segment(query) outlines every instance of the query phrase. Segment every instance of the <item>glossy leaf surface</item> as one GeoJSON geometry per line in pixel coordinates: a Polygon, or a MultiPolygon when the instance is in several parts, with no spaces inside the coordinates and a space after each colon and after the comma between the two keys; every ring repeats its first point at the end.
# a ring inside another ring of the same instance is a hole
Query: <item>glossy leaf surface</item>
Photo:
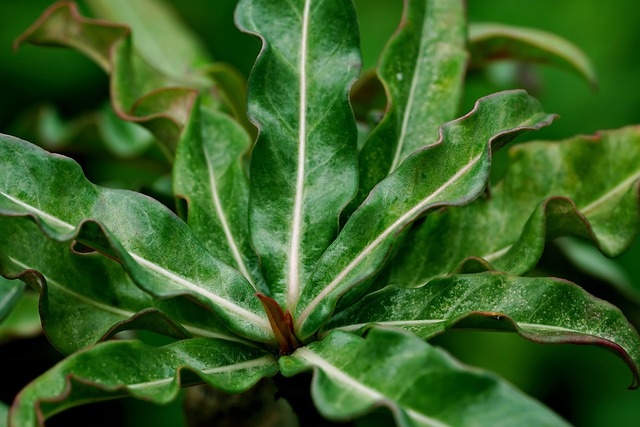
{"type": "Polygon", "coordinates": [[[355,121],[348,100],[348,91],[360,68],[359,39],[354,7],[351,1],[330,2],[313,0],[263,2],[254,0],[240,1],[236,13],[236,21],[243,30],[260,36],[264,44],[251,75],[249,85],[249,115],[259,129],[259,136],[252,153],[251,170],[250,227],[253,244],[260,255],[264,274],[274,299],[291,311],[295,310],[303,287],[318,259],[336,236],[340,212],[353,196],[357,188],[356,130],[355,121]]]}
{"type": "Polygon", "coordinates": [[[323,340],[298,349],[292,356],[280,358],[279,364],[284,375],[291,376],[310,369],[315,369],[311,391],[315,404],[324,416],[337,420],[346,420],[363,414],[383,405],[391,410],[398,426],[431,426],[435,427],[471,425],[534,426],[567,426],[563,420],[507,383],[488,373],[463,367],[444,352],[407,333],[384,329],[372,329],[365,339],[340,331],[332,333],[323,340]]]}
{"type": "Polygon", "coordinates": [[[471,112],[458,120],[445,124],[441,129],[441,137],[438,143],[420,150],[410,157],[391,175],[379,184],[359,209],[353,214],[336,240],[323,256],[309,284],[305,289],[299,308],[294,317],[301,340],[305,339],[317,330],[332,312],[338,297],[355,286],[364,282],[380,268],[396,236],[413,221],[430,210],[441,206],[466,204],[481,194],[485,187],[489,174],[491,150],[499,148],[520,134],[549,124],[554,117],[543,112],[538,102],[521,90],[496,94],[479,100],[471,112]]]}
{"type": "Polygon", "coordinates": [[[273,334],[259,301],[253,295],[254,289],[238,272],[211,255],[199,242],[187,225],[161,204],[141,194],[120,190],[114,190],[97,187],[85,179],[79,166],[71,160],[62,156],[52,155],[33,145],[13,137],[0,136],[0,164],[4,172],[0,180],[0,214],[33,217],[45,233],[56,240],[70,242],[74,240],[119,259],[136,284],[154,296],[164,298],[182,295],[188,296],[220,316],[228,327],[244,336],[264,342],[274,340],[273,334]]]}
{"type": "Polygon", "coordinates": [[[181,139],[173,169],[174,191],[176,196],[186,200],[188,216],[187,223],[209,251],[218,258],[239,270],[252,284],[256,291],[266,291],[260,271],[258,258],[250,244],[247,211],[249,196],[249,182],[242,165],[242,157],[250,146],[250,140],[242,128],[227,116],[211,111],[204,107],[197,106],[193,111],[181,139]]]}
{"type": "Polygon", "coordinates": [[[542,253],[546,239],[571,234],[592,239],[604,254],[611,257],[621,254],[631,243],[640,228],[638,220],[640,216],[640,128],[633,126],[617,130],[601,132],[593,136],[579,136],[558,142],[532,142],[514,147],[509,151],[510,163],[504,177],[491,191],[490,197],[480,199],[462,209],[453,208],[433,214],[404,241],[395,258],[389,283],[407,287],[420,286],[433,277],[460,270],[465,271],[491,267],[478,265],[476,259],[486,260],[493,268],[514,274],[524,274],[536,265],[542,253]]]}
{"type": "Polygon", "coordinates": [[[569,343],[598,345],[615,351],[629,366],[634,376],[634,387],[637,387],[638,371],[640,364],[640,338],[621,312],[613,306],[588,294],[578,286],[564,280],[548,278],[527,278],[495,273],[482,273],[470,275],[455,275],[433,280],[421,288],[405,289],[391,286],[370,294],[352,306],[332,317],[325,327],[326,332],[336,329],[351,331],[357,331],[368,325],[378,325],[404,329],[424,339],[428,339],[453,327],[502,331],[511,330],[532,341],[549,344],[569,343]]]}
{"type": "Polygon", "coordinates": [[[374,186],[397,168],[404,159],[417,149],[437,141],[439,127],[444,123],[454,119],[459,105],[467,60],[466,43],[466,27],[463,2],[459,0],[411,0],[405,2],[404,15],[399,28],[384,50],[378,68],[378,74],[388,96],[385,116],[370,136],[360,154],[360,180],[359,193],[354,204],[354,209],[363,201],[374,186]]]}
{"type": "Polygon", "coordinates": [[[180,341],[163,347],[155,348],[136,341],[112,341],[95,346],[74,354],[61,362],[32,382],[20,392],[10,411],[10,426],[23,427],[42,425],[45,419],[64,409],[92,402],[129,395],[161,404],[165,404],[175,399],[182,384],[191,384],[203,381],[225,392],[238,393],[248,389],[262,377],[274,375],[278,370],[275,358],[270,354],[254,347],[222,340],[199,338],[180,341]]]}
{"type": "Polygon", "coordinates": [[[583,51],[569,41],[557,35],[536,29],[492,23],[472,23],[469,28],[469,47],[472,67],[481,67],[492,61],[499,60],[513,60],[527,62],[535,62],[553,65],[575,73],[582,77],[593,87],[597,87],[597,81],[593,67],[590,61],[583,51]]]}
{"type": "Polygon", "coordinates": [[[54,346],[64,354],[69,354],[107,338],[117,332],[128,329],[145,329],[182,339],[190,336],[223,337],[238,340],[236,336],[224,328],[214,314],[181,297],[167,300],[156,299],[133,284],[119,263],[98,254],[74,254],[67,243],[60,243],[46,238],[34,223],[23,218],[13,218],[1,217],[0,222],[0,274],[10,277],[18,277],[40,290],[42,296],[40,308],[46,335],[54,346]]]}

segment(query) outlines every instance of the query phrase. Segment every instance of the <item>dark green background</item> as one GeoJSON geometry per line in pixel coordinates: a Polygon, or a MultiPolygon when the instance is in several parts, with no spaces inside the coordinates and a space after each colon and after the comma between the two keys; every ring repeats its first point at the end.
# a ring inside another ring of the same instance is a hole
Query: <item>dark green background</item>
{"type": "MultiPolygon", "coordinates": [[[[552,126],[531,137],[555,139],[640,123],[640,57],[637,52],[640,39],[640,7],[637,0],[615,0],[607,2],[592,0],[468,0],[468,10],[470,21],[489,21],[535,27],[561,35],[579,45],[593,61],[599,79],[599,90],[595,92],[583,81],[569,73],[541,66],[532,67],[536,84],[531,87],[547,111],[560,114],[561,118],[552,126]]],[[[437,339],[464,362],[489,368],[499,373],[529,393],[543,400],[575,424],[587,426],[628,426],[640,424],[640,392],[625,391],[631,379],[623,363],[601,349],[585,347],[548,347],[532,344],[512,335],[463,332],[456,332],[437,339]]],[[[25,46],[16,53],[11,48],[12,40],[29,26],[52,1],[42,0],[15,1],[0,0],[0,132],[5,131],[22,111],[35,104],[52,103],[68,118],[87,110],[98,108],[107,97],[107,79],[98,67],[78,53],[63,49],[47,49],[25,46]]],[[[232,23],[234,0],[173,0],[173,4],[179,13],[202,38],[216,60],[230,62],[247,75],[260,46],[256,40],[237,31],[232,23]]],[[[401,0],[356,0],[361,23],[363,56],[366,69],[374,66],[380,51],[399,21],[402,4],[401,0]]],[[[146,404],[128,403],[121,407],[134,426],[144,417],[146,424],[173,426],[178,422],[175,406],[159,410],[146,404]],[[148,419],[150,408],[157,417],[157,421],[148,419]]],[[[470,79],[462,110],[467,111],[477,97],[499,90],[515,87],[518,82],[492,77],[491,73],[475,73],[470,79]]],[[[619,260],[630,280],[640,290],[640,244],[637,240],[632,249],[619,260]]],[[[29,351],[43,342],[36,340],[31,344],[13,344],[0,347],[3,362],[27,366],[31,359],[6,355],[10,352],[29,351]]],[[[572,279],[589,281],[589,290],[597,294],[602,284],[577,275],[570,275],[572,279]]],[[[41,353],[49,361],[57,357],[48,350],[41,353]]],[[[46,362],[39,361],[33,375],[46,367],[46,362]]],[[[2,400],[7,400],[8,389],[2,385],[2,400]]],[[[96,416],[101,407],[86,413],[96,416]]],[[[25,373],[19,381],[25,381],[31,373],[25,373]]],[[[2,366],[10,370],[16,366],[2,366]]]]}

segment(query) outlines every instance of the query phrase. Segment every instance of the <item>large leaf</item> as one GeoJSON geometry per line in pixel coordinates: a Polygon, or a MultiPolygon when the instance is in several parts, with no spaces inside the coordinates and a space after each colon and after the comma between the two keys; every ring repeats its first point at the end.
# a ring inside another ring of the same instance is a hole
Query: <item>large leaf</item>
{"type": "Polygon", "coordinates": [[[162,334],[181,338],[195,336],[238,338],[223,327],[214,314],[183,298],[165,300],[155,299],[135,286],[118,263],[98,254],[75,255],[69,248],[69,244],[56,242],[45,237],[34,223],[23,218],[0,217],[0,274],[9,277],[20,277],[26,282],[40,288],[42,295],[40,310],[46,335],[54,346],[65,355],[95,343],[125,329],[148,329],[162,334]]]}
{"type": "Polygon", "coordinates": [[[374,186],[397,168],[402,161],[417,149],[438,140],[438,127],[456,117],[463,86],[467,58],[466,47],[466,27],[463,0],[410,0],[405,2],[404,16],[397,32],[387,45],[382,55],[378,69],[378,73],[387,93],[388,99],[387,110],[383,119],[369,137],[359,157],[360,171],[360,180],[358,196],[353,204],[354,209],[363,201],[374,186]]]}
{"type": "Polygon", "coordinates": [[[260,272],[258,258],[250,244],[247,217],[247,210],[249,195],[248,179],[242,167],[242,157],[249,148],[251,143],[245,132],[231,118],[203,107],[196,106],[179,144],[173,171],[174,189],[176,196],[186,199],[188,207],[188,224],[209,251],[224,262],[235,267],[253,284],[256,291],[266,292],[260,272]]]}
{"type": "Polygon", "coordinates": [[[512,91],[496,94],[479,100],[469,114],[442,127],[438,143],[420,150],[406,160],[396,171],[377,186],[359,209],[353,214],[336,240],[323,256],[309,284],[305,289],[295,319],[300,338],[305,339],[315,332],[332,312],[339,296],[357,285],[361,285],[380,268],[396,236],[413,221],[428,211],[441,206],[466,204],[481,194],[485,187],[489,174],[491,150],[496,149],[523,133],[549,124],[554,116],[543,113],[538,102],[522,91],[512,91]]]}
{"type": "Polygon", "coordinates": [[[246,0],[240,2],[236,11],[236,21],[243,30],[261,36],[264,46],[249,79],[249,114],[261,132],[252,153],[251,173],[250,226],[252,242],[260,256],[264,275],[275,299],[291,311],[295,311],[301,291],[318,259],[337,234],[340,212],[353,196],[357,188],[356,125],[348,100],[349,89],[359,70],[360,62],[358,30],[354,7],[351,1],[324,2],[316,0],[275,1],[269,2],[246,0]]]}
{"type": "Polygon", "coordinates": [[[362,300],[331,318],[325,327],[325,333],[336,329],[356,331],[373,324],[405,329],[422,338],[428,339],[453,327],[504,331],[512,330],[527,339],[537,342],[551,344],[566,343],[599,345],[614,351],[628,364],[634,375],[634,386],[637,387],[638,371],[640,364],[640,337],[617,308],[588,294],[578,286],[560,279],[544,278],[526,278],[496,273],[481,273],[472,275],[455,275],[433,280],[422,288],[406,289],[391,286],[365,296],[362,300]]]}
{"type": "Polygon", "coordinates": [[[274,341],[273,332],[258,300],[254,296],[254,289],[239,272],[218,260],[203,247],[185,223],[157,201],[137,193],[101,188],[87,181],[78,165],[70,159],[49,153],[31,144],[13,137],[0,136],[0,167],[3,173],[0,179],[0,214],[14,216],[27,216],[35,219],[46,234],[59,241],[78,240],[83,244],[119,259],[137,285],[156,297],[164,298],[182,295],[188,296],[218,315],[230,329],[244,336],[263,342],[274,341]]]}
{"type": "Polygon", "coordinates": [[[285,376],[291,376],[306,370],[315,369],[311,391],[315,404],[325,417],[337,420],[344,420],[359,416],[379,406],[386,406],[392,412],[398,426],[430,426],[434,427],[478,425],[485,426],[565,426],[565,422],[540,404],[527,397],[518,390],[491,374],[463,367],[444,352],[409,334],[385,329],[372,329],[365,339],[340,331],[334,332],[321,341],[298,349],[292,356],[280,358],[280,369],[285,376]]]}
{"type": "Polygon", "coordinates": [[[269,353],[252,346],[217,339],[196,338],[180,341],[157,349],[136,341],[113,341],[101,344],[70,356],[30,383],[17,396],[10,413],[10,426],[23,427],[42,425],[45,419],[67,408],[88,403],[127,395],[161,404],[165,404],[175,399],[181,385],[203,381],[225,392],[238,393],[248,389],[262,377],[275,375],[278,368],[275,358],[269,353]]]}
{"type": "Polygon", "coordinates": [[[481,67],[492,61],[499,60],[511,60],[549,64],[574,72],[582,77],[593,87],[598,86],[593,67],[587,56],[576,45],[557,35],[537,29],[511,26],[493,23],[472,23],[469,29],[469,49],[471,56],[471,67],[481,67]]]}
{"type": "Polygon", "coordinates": [[[480,258],[490,263],[493,268],[514,274],[523,274],[535,266],[541,256],[546,239],[568,234],[578,235],[593,240],[602,252],[610,257],[619,255],[629,246],[640,229],[640,127],[632,126],[617,130],[601,132],[594,136],[579,136],[558,142],[533,142],[513,147],[509,152],[510,164],[503,179],[491,190],[490,197],[480,199],[462,209],[454,208],[433,214],[404,240],[393,261],[390,282],[401,286],[420,286],[433,277],[460,270],[472,270],[479,267],[474,260],[480,258]]]}

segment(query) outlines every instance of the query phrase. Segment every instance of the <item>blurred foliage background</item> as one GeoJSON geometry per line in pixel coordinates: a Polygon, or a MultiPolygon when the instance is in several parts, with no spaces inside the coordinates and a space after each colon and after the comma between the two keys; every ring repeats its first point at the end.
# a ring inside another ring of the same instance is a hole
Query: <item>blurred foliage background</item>
{"type": "MultiPolygon", "coordinates": [[[[469,21],[497,22],[543,29],[564,37],[581,47],[594,64],[600,87],[595,92],[582,80],[564,71],[542,66],[522,66],[506,63],[470,74],[461,113],[468,111],[478,97],[500,90],[524,87],[538,97],[547,111],[560,114],[561,119],[528,139],[557,139],[640,123],[640,58],[637,46],[640,41],[640,11],[636,0],[616,0],[609,2],[590,0],[492,0],[468,0],[469,21]]],[[[526,392],[542,400],[575,424],[582,426],[639,425],[640,392],[626,391],[632,377],[622,362],[602,349],[575,346],[547,347],[527,342],[513,335],[472,332],[452,332],[435,340],[466,363],[490,369],[505,377],[526,392]]],[[[108,98],[108,80],[100,69],[78,53],[64,49],[48,49],[25,46],[15,53],[10,44],[53,2],[46,0],[13,1],[0,1],[0,131],[33,140],[34,126],[60,133],[65,122],[102,108],[108,98]],[[54,106],[57,115],[49,115],[49,121],[36,125],[34,109],[44,105],[54,106]]],[[[634,300],[636,292],[640,293],[640,240],[625,254],[613,263],[580,242],[570,240],[550,245],[539,267],[541,273],[565,277],[621,307],[637,328],[640,324],[640,316],[634,300]],[[607,283],[612,281],[619,285],[613,288],[607,283]]],[[[176,12],[202,39],[215,60],[231,63],[247,77],[259,48],[259,42],[235,29],[233,22],[234,0],[170,0],[176,12]]],[[[169,166],[153,148],[147,148],[143,160],[114,155],[94,160],[98,136],[84,136],[88,146],[76,146],[64,152],[80,160],[89,179],[104,185],[135,187],[162,198],[163,177],[170,171],[169,166]]],[[[0,345],[0,361],[3,372],[0,400],[8,404],[20,388],[60,358],[42,337],[13,341],[0,345]]],[[[401,18],[402,0],[356,0],[361,28],[364,69],[374,67],[381,50],[401,18]]],[[[183,422],[179,412],[180,402],[161,409],[145,403],[126,400],[116,404],[102,404],[79,410],[95,425],[121,425],[126,419],[127,425],[180,426],[183,422]]],[[[64,425],[69,419],[63,414],[54,418],[48,425],[64,425]]],[[[497,155],[496,178],[503,169],[504,156],[502,152],[497,155]]]]}

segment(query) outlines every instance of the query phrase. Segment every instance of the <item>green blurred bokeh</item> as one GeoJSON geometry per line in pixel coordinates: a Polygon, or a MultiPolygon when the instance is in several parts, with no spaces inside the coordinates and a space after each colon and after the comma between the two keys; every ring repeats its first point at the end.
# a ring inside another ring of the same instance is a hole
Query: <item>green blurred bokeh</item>
{"type": "MultiPolygon", "coordinates": [[[[590,0],[491,0],[467,0],[470,21],[490,21],[538,28],[558,34],[580,46],[593,61],[599,80],[599,91],[592,91],[585,82],[566,72],[541,66],[527,67],[528,87],[541,101],[547,111],[557,113],[562,117],[554,125],[530,137],[538,139],[561,139],[572,135],[640,123],[640,60],[637,45],[640,40],[640,8],[636,0],[616,0],[609,2],[590,0]]],[[[445,346],[464,362],[494,370],[527,392],[543,400],[575,424],[583,426],[628,426],[640,424],[640,392],[625,391],[632,378],[623,363],[602,349],[581,347],[545,347],[527,342],[513,335],[466,332],[453,332],[437,339],[437,343],[445,346]]],[[[11,47],[13,40],[33,22],[52,1],[42,0],[16,1],[0,0],[0,132],[5,131],[21,112],[36,104],[52,103],[69,119],[88,110],[97,110],[108,97],[108,79],[97,66],[79,54],[65,49],[48,49],[25,46],[15,53],[11,47]]],[[[202,38],[216,60],[230,62],[247,76],[259,47],[258,40],[237,31],[233,24],[234,0],[172,0],[174,8],[202,38]]],[[[383,45],[395,29],[400,18],[402,5],[401,0],[356,0],[361,26],[364,68],[374,67],[383,45]]],[[[506,65],[471,75],[461,111],[469,110],[476,98],[500,90],[516,87],[521,83],[509,73],[514,67],[506,65]]],[[[637,238],[634,246],[618,260],[628,281],[640,291],[640,244],[637,238]]],[[[127,402],[130,425],[139,425],[151,406],[127,402]]],[[[161,415],[153,425],[177,425],[178,404],[157,413],[161,415]]]]}

